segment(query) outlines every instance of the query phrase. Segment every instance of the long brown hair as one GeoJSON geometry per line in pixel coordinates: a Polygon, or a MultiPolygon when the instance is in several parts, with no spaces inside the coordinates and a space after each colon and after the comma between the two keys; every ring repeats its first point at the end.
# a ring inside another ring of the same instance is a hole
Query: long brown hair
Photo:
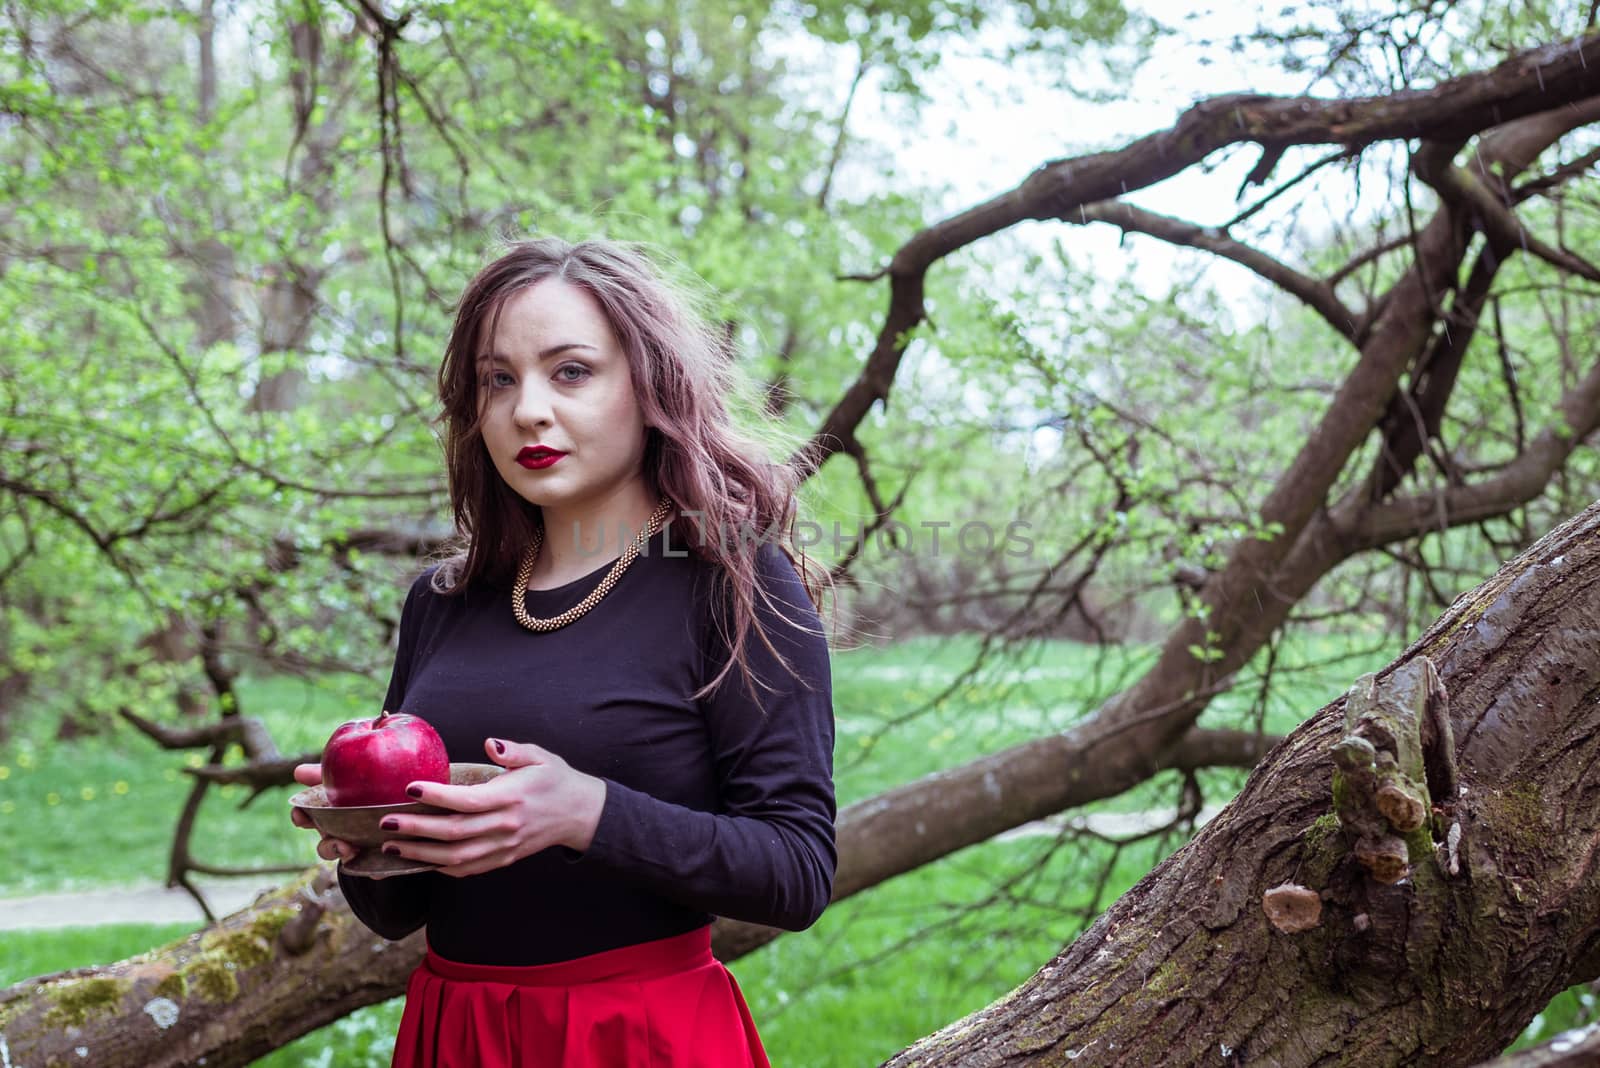
{"type": "Polygon", "coordinates": [[[511,295],[552,277],[586,290],[596,299],[628,359],[634,391],[648,426],[642,472],[653,494],[669,496],[679,510],[668,531],[673,542],[718,565],[714,604],[732,605],[732,620],[716,617],[731,659],[694,697],[713,692],[736,663],[751,681],[746,645],[752,630],[786,667],[757,618],[756,593],[789,624],[799,627],[758,584],[756,555],[763,540],[775,543],[793,564],[819,614],[830,573],[794,550],[798,478],[792,467],[770,460],[762,443],[734,426],[727,406],[735,385],[728,345],[697,308],[693,295],[669,281],[640,248],[601,239],[572,244],[553,237],[514,243],[472,279],[461,297],[438,376],[443,441],[456,531],[433,578],[432,589],[453,596],[476,582],[512,582],[520,555],[542,523],[542,511],[513,492],[495,470],[484,446],[476,361],[483,341],[493,335],[498,315],[511,295]]]}

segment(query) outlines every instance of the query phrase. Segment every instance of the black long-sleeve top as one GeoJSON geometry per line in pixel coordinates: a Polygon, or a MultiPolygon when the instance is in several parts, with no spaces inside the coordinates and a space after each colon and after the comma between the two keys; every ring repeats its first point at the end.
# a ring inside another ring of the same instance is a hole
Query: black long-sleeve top
{"type": "MultiPolygon", "coordinates": [[[[486,762],[485,738],[532,742],[606,782],[606,797],[592,843],[583,853],[558,845],[491,872],[458,879],[432,872],[374,880],[341,873],[339,883],[359,920],[384,938],[400,939],[426,923],[429,946],[445,958],[475,964],[530,965],[563,960],[683,933],[720,916],[798,930],[813,924],[830,898],[836,861],[832,759],[834,732],[828,650],[820,621],[792,564],[775,545],[763,544],[757,555],[758,581],[794,627],[756,597],[756,610],[770,641],[795,669],[791,675],[752,630],[746,644],[750,667],[769,689],[750,686],[736,664],[712,694],[697,701],[690,696],[719,672],[729,656],[716,620],[732,618],[713,581],[715,565],[658,536],[601,601],[573,623],[549,633],[532,633],[514,620],[509,586],[475,588],[448,598],[430,589],[431,569],[414,582],[402,610],[397,653],[384,708],[423,716],[439,731],[452,761],[486,762]]],[[[526,607],[536,617],[556,616],[590,594],[611,566],[610,560],[584,577],[552,590],[524,591],[526,607]]]]}

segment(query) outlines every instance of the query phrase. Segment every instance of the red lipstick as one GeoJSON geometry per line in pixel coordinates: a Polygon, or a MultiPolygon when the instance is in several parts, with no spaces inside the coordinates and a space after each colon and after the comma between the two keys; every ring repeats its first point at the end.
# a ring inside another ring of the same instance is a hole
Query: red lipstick
{"type": "Polygon", "coordinates": [[[543,446],[524,447],[516,456],[516,463],[528,469],[540,469],[550,467],[563,457],[566,453],[543,446]]]}

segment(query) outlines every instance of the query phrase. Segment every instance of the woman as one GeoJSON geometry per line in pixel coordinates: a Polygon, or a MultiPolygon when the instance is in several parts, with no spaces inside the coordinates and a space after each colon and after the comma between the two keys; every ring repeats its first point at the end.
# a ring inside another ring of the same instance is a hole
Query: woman
{"type": "MultiPolygon", "coordinates": [[[[490,760],[509,770],[482,786],[412,783],[410,795],[451,813],[388,817],[390,856],[439,867],[403,877],[365,878],[340,868],[340,884],[356,915],[377,934],[396,940],[425,925],[429,953],[410,979],[394,1065],[731,1067],[768,1064],[736,982],[710,954],[709,924],[715,915],[796,930],[814,923],[829,899],[835,864],[831,678],[818,611],[820,585],[788,552],[797,504],[788,470],[746,458],[761,451],[732,428],[725,403],[733,383],[720,339],[642,256],[618,244],[545,240],[518,243],[479,273],[464,292],[439,374],[451,499],[461,540],[454,554],[415,580],[402,612],[397,656],[384,708],[423,716],[441,733],[453,762],[490,760]]],[[[319,856],[352,858],[349,843],[323,838],[319,856]]],[[[299,766],[298,782],[320,783],[319,765],[299,766]]]]}

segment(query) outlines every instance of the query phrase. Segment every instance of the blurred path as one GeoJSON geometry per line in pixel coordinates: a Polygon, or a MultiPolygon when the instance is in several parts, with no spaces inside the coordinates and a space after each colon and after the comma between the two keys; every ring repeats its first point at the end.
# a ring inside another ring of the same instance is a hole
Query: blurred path
{"type": "MultiPolygon", "coordinates": [[[[88,926],[108,924],[165,924],[191,922],[199,926],[205,919],[193,897],[181,888],[166,888],[157,883],[22,897],[0,897],[0,931],[88,926]]],[[[196,882],[217,916],[225,916],[251,903],[262,890],[273,887],[289,877],[254,877],[196,882]]]]}

